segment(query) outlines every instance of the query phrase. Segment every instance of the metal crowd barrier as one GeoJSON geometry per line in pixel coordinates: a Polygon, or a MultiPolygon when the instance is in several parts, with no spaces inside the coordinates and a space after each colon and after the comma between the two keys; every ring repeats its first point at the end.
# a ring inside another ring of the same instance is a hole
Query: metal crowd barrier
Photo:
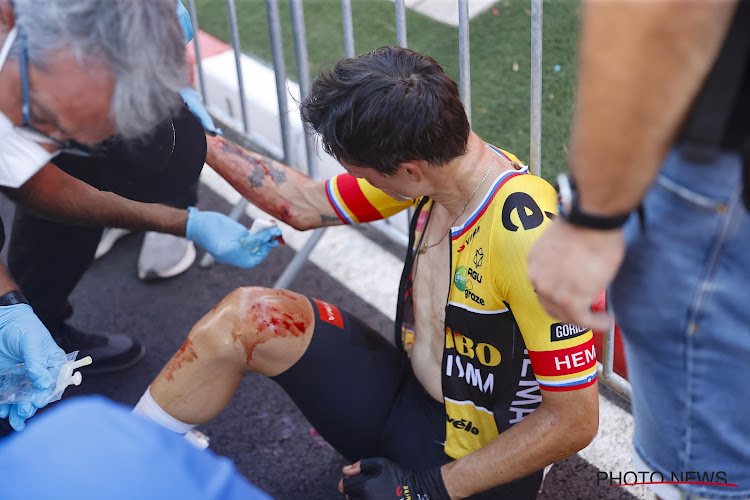
{"type": "MultiPolygon", "coordinates": [[[[315,151],[313,137],[305,133],[306,165],[293,165],[291,151],[291,134],[286,95],[286,72],[278,0],[266,0],[267,19],[276,84],[283,152],[279,153],[267,145],[265,141],[249,130],[241,62],[241,53],[236,9],[234,0],[226,0],[228,22],[230,27],[231,44],[234,51],[241,106],[243,130],[243,145],[264,153],[276,160],[304,171],[314,178],[316,173],[314,159],[315,151]]],[[[531,0],[531,36],[530,169],[533,174],[541,176],[541,153],[543,0],[531,0]]],[[[459,24],[459,43],[460,93],[471,125],[471,100],[469,14],[468,0],[457,0],[459,24]]],[[[310,86],[306,33],[302,0],[289,0],[298,80],[302,97],[308,93],[310,86]]],[[[630,400],[631,384],[613,371],[614,347],[614,325],[604,336],[604,352],[603,361],[597,365],[598,380],[630,400]]],[[[314,230],[303,248],[295,256],[285,269],[275,284],[274,288],[285,288],[289,286],[323,235],[325,228],[314,230]]],[[[341,0],[345,56],[355,57],[355,50],[351,0],[341,0]]],[[[395,20],[398,46],[408,47],[405,0],[395,0],[395,20]]],[[[199,40],[197,36],[194,43],[200,90],[206,100],[205,84],[199,40]]],[[[389,225],[388,221],[375,225],[382,232],[396,241],[405,245],[406,236],[389,225]]],[[[195,0],[187,0],[195,33],[200,32],[195,0]]],[[[233,219],[239,219],[248,203],[244,198],[232,208],[229,214],[233,219]]],[[[205,255],[200,265],[206,267],[214,263],[210,255],[205,255]]]]}

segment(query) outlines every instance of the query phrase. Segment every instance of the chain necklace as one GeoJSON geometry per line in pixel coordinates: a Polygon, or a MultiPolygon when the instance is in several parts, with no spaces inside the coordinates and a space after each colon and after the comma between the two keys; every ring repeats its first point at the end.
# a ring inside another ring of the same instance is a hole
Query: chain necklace
{"type": "Polygon", "coordinates": [[[426,253],[428,249],[432,248],[441,244],[442,242],[450,232],[452,227],[464,213],[469,204],[474,196],[485,181],[489,174],[494,163],[495,155],[493,150],[491,161],[483,177],[471,193],[468,198],[459,214],[449,226],[447,231],[443,235],[438,242],[431,245],[429,245],[426,238],[424,240],[417,253],[422,254],[426,253]]]}
{"type": "Polygon", "coordinates": [[[174,152],[176,144],[176,133],[174,125],[173,120],[169,120],[171,121],[171,127],[173,134],[173,142],[170,154],[170,159],[174,152]]]}

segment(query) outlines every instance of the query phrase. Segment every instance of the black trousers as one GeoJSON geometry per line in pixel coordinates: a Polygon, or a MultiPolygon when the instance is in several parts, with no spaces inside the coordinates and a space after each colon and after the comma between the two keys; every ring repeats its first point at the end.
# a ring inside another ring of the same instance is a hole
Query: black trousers
{"type": "MultiPolygon", "coordinates": [[[[138,201],[161,202],[181,208],[193,205],[197,202],[198,176],[205,160],[206,144],[204,132],[199,120],[185,108],[175,115],[172,120],[161,125],[147,139],[115,143],[103,158],[86,158],[64,155],[55,158],[54,163],[68,173],[100,189],[117,193],[138,201]]],[[[103,228],[99,227],[81,226],[44,219],[18,206],[14,217],[8,254],[8,268],[38,316],[53,333],[73,312],[68,297],[93,261],[103,228]]]]}

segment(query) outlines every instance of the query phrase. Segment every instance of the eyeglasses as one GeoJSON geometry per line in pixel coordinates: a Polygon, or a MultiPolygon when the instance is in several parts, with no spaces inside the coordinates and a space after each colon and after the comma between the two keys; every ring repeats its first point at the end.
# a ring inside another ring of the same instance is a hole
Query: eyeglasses
{"type": "Polygon", "coordinates": [[[30,140],[42,144],[54,144],[59,153],[67,153],[73,155],[86,157],[93,156],[103,156],[106,152],[106,142],[101,143],[94,145],[87,145],[71,139],[62,141],[50,136],[31,125],[30,108],[28,65],[28,53],[26,43],[25,34],[19,31],[17,37],[20,47],[20,53],[19,57],[20,65],[20,73],[22,96],[22,110],[23,124],[16,127],[20,133],[30,140]]]}

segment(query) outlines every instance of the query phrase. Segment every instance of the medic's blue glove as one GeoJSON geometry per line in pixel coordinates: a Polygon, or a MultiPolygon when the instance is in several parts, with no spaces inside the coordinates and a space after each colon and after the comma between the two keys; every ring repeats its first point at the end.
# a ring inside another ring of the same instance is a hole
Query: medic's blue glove
{"type": "Polygon", "coordinates": [[[216,212],[202,212],[193,207],[188,207],[189,212],[186,230],[186,238],[194,242],[213,256],[218,262],[244,268],[253,268],[259,264],[265,259],[272,248],[278,246],[278,239],[281,235],[280,229],[276,227],[268,228],[251,235],[246,227],[227,216],[216,212]]]}
{"type": "Polygon", "coordinates": [[[439,467],[420,471],[403,468],[384,458],[361,459],[360,464],[361,474],[343,479],[343,493],[348,495],[349,500],[361,499],[378,500],[400,500],[407,498],[425,500],[451,500],[445,487],[441,472],[439,467]]]}
{"type": "Polygon", "coordinates": [[[189,13],[185,7],[180,0],[177,0],[176,10],[178,19],[180,23],[183,33],[185,41],[185,44],[187,44],[194,38],[194,34],[191,19],[189,13]]]}
{"type": "MultiPolygon", "coordinates": [[[[65,352],[57,346],[47,329],[35,314],[30,306],[26,304],[17,304],[8,306],[0,306],[0,371],[17,364],[24,363],[28,376],[37,389],[46,389],[56,382],[47,368],[61,359],[65,362],[65,352]]],[[[25,420],[33,415],[38,407],[29,403],[18,404],[0,404],[0,418],[9,418],[10,425],[17,431],[21,431],[25,426],[25,420]]]]}
{"type": "Polygon", "coordinates": [[[199,118],[205,130],[215,135],[223,135],[222,130],[215,125],[212,118],[205,108],[200,94],[192,88],[187,87],[180,90],[180,94],[183,100],[193,114],[199,118]]]}

